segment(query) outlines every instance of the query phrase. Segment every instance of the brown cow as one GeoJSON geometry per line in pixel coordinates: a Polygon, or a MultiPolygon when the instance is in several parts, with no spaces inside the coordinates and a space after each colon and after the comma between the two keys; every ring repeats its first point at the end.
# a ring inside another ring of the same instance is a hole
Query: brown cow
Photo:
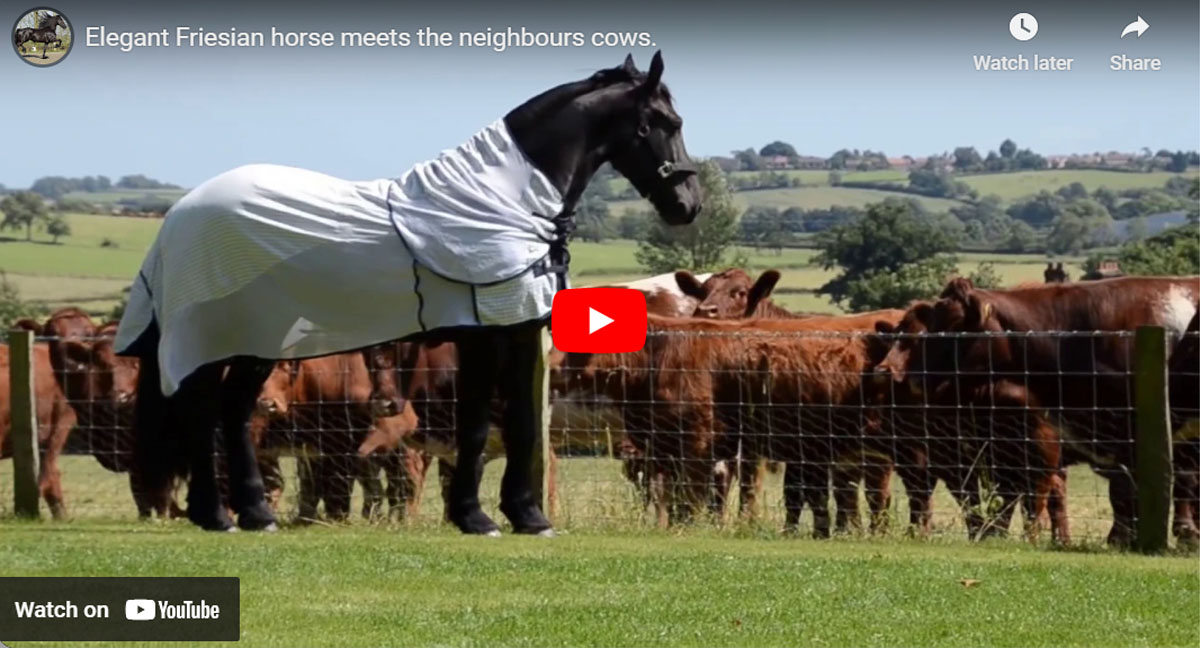
{"type": "Polygon", "coordinates": [[[895,381],[903,383],[905,372],[930,375],[940,382],[954,381],[964,394],[991,382],[1007,380],[1024,386],[1041,406],[1058,412],[1067,452],[1083,454],[1097,472],[1108,478],[1115,521],[1108,537],[1109,544],[1127,545],[1133,538],[1135,464],[1127,434],[1132,427],[1131,403],[1132,337],[1123,334],[1145,325],[1164,326],[1178,336],[1195,314],[1200,293],[1200,277],[1131,277],[1076,284],[1055,284],[994,291],[977,290],[967,279],[952,280],[933,309],[931,332],[990,333],[964,339],[929,337],[905,350],[895,344],[888,358],[895,381]],[[1044,335],[995,335],[1006,332],[1051,332],[1044,335]],[[1099,332],[1092,334],[1070,334],[1075,331],[1099,332]]]}
{"type": "Polygon", "coordinates": [[[1175,513],[1173,527],[1174,534],[1183,543],[1195,544],[1200,541],[1200,310],[1193,317],[1185,333],[1174,347],[1169,360],[1169,392],[1174,441],[1173,455],[1175,476],[1174,485],[1175,513]]]}
{"type": "MultiPolygon", "coordinates": [[[[38,483],[39,491],[55,519],[61,519],[67,514],[58,461],[76,419],[75,413],[68,403],[55,381],[48,346],[43,342],[34,343],[33,356],[37,430],[40,457],[38,483]]],[[[10,358],[8,345],[0,345],[0,458],[12,457],[11,440],[8,433],[11,427],[10,394],[10,358]]],[[[18,327],[36,331],[36,325],[26,321],[17,323],[18,327]]]]}
{"type": "MultiPolygon", "coordinates": [[[[457,404],[456,381],[458,366],[458,348],[450,342],[436,343],[405,342],[376,346],[368,352],[373,374],[373,384],[381,391],[372,398],[377,401],[394,401],[413,408],[418,422],[416,433],[402,437],[408,449],[438,459],[438,471],[443,497],[448,509],[451,481],[456,468],[457,448],[454,436],[457,404]]],[[[478,470],[480,477],[485,463],[503,455],[502,429],[503,417],[499,402],[494,400],[490,414],[491,426],[478,470]]],[[[557,503],[555,476],[557,459],[552,445],[547,454],[550,478],[547,492],[551,518],[555,515],[557,503]]],[[[590,441],[560,437],[553,439],[565,447],[590,441]]],[[[370,444],[385,447],[394,447],[393,443],[369,440],[370,444]]]]}
{"type": "Polygon", "coordinates": [[[731,456],[727,448],[740,444],[759,457],[786,462],[784,494],[788,529],[794,529],[804,504],[814,509],[814,535],[828,536],[829,471],[836,457],[868,452],[884,452],[869,435],[872,427],[864,374],[872,365],[867,328],[835,317],[783,320],[716,321],[649,317],[650,334],[642,351],[628,354],[567,354],[556,382],[564,387],[602,394],[622,403],[629,439],[645,452],[651,474],[663,479],[670,501],[666,513],[670,521],[687,520],[704,497],[713,456],[731,456]]]}
{"type": "MultiPolygon", "coordinates": [[[[702,281],[686,271],[677,271],[675,277],[681,291],[699,301],[692,317],[723,319],[758,317],[792,319],[819,316],[813,313],[794,313],[773,303],[769,297],[781,276],[777,270],[766,270],[753,283],[748,273],[741,269],[732,268],[714,274],[702,281]]],[[[886,520],[886,508],[889,501],[891,462],[880,456],[871,455],[856,461],[849,457],[839,461],[832,476],[837,510],[835,528],[841,532],[860,525],[857,482],[863,482],[865,488],[876,492],[871,501],[884,503],[884,509],[872,511],[872,530],[878,530],[886,520]]],[[[756,459],[743,454],[738,464],[738,475],[751,478],[742,491],[741,509],[744,515],[754,516],[755,501],[761,489],[762,474],[756,459]]],[[[868,330],[878,320],[897,321],[901,311],[878,311],[864,314],[863,322],[868,330]]]]}

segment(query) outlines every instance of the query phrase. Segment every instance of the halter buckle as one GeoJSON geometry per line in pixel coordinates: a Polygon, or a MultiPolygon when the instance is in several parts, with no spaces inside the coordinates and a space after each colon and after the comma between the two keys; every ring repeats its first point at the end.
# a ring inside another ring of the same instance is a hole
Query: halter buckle
{"type": "Polygon", "coordinates": [[[671,177],[675,170],[675,166],[673,162],[669,161],[665,161],[658,167],[657,172],[660,177],[664,179],[671,177]]]}

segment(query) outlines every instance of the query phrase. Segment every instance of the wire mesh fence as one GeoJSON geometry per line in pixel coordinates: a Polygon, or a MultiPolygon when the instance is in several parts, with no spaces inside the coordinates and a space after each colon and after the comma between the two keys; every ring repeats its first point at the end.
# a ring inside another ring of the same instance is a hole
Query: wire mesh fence
{"type": "MultiPolygon", "coordinates": [[[[1170,390],[1170,410],[1158,412],[1174,435],[1160,447],[1174,495],[1175,532],[1183,539],[1195,538],[1200,456],[1197,333],[1165,339],[1169,360],[1140,357],[1133,333],[907,334],[758,330],[748,325],[731,332],[700,327],[651,331],[641,353],[551,355],[550,502],[552,520],[561,528],[591,529],[707,526],[805,534],[932,534],[977,538],[1006,535],[1076,543],[1130,535],[1138,524],[1138,490],[1150,476],[1136,469],[1145,414],[1138,410],[1137,370],[1149,361],[1170,390]]],[[[278,363],[262,392],[250,424],[268,493],[281,518],[318,523],[402,520],[435,524],[443,518],[442,484],[453,469],[456,354],[452,345],[403,344],[395,370],[405,409],[397,415],[377,417],[370,352],[278,363]]],[[[50,512],[69,519],[178,515],[187,498],[183,471],[162,498],[140,489],[133,428],[137,364],[112,353],[112,327],[82,335],[38,337],[33,354],[43,479],[38,484],[50,512]]],[[[494,514],[504,451],[496,428],[489,442],[482,494],[485,508],[494,514]]],[[[12,513],[12,466],[0,464],[0,514],[12,513]]],[[[178,448],[167,442],[157,460],[171,462],[178,448]]]]}

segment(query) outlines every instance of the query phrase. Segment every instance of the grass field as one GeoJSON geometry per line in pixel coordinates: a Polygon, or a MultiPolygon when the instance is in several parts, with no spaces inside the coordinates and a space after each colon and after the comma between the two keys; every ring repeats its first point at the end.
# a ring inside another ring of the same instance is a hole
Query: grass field
{"type": "MultiPolygon", "coordinates": [[[[94,313],[108,312],[119,299],[121,290],[137,272],[161,222],[156,219],[70,214],[68,218],[73,234],[54,246],[36,232],[34,242],[0,237],[0,268],[19,289],[23,297],[54,308],[66,305],[76,305],[94,313]],[[115,246],[101,247],[101,242],[107,239],[115,246]]],[[[811,292],[834,274],[809,264],[816,251],[810,249],[760,250],[740,250],[746,256],[750,270],[779,269],[784,273],[774,298],[789,309],[813,312],[837,312],[837,308],[811,292]]],[[[612,241],[601,244],[578,242],[572,244],[572,270],[575,283],[581,286],[618,283],[646,277],[635,258],[636,244],[631,241],[612,241]]],[[[1045,257],[1033,254],[1017,255],[962,253],[960,271],[969,273],[984,261],[994,262],[1006,285],[1041,280],[1045,257]]],[[[878,193],[867,190],[853,190],[865,193],[878,193]]]]}
{"type": "Polygon", "coordinates": [[[158,197],[176,200],[186,193],[187,189],[143,189],[139,190],[115,190],[100,192],[69,192],[63,198],[80,200],[95,204],[114,205],[121,200],[142,198],[148,196],[158,197]]]}
{"type": "Polygon", "coordinates": [[[1008,202],[1043,191],[1054,191],[1073,182],[1080,182],[1090,191],[1103,187],[1116,191],[1141,188],[1161,188],[1169,178],[1180,175],[1193,178],[1200,174],[1195,168],[1183,174],[1165,172],[1133,173],[1098,170],[1067,170],[1033,171],[974,175],[958,178],[983,195],[994,194],[1008,202]]]}
{"type": "Polygon", "coordinates": [[[9,523],[0,528],[6,541],[0,547],[3,575],[144,576],[238,575],[241,583],[241,641],[244,646],[510,645],[833,646],[1188,646],[1200,641],[1195,604],[1200,591],[1194,559],[1040,552],[1012,544],[977,547],[954,543],[790,540],[771,542],[697,534],[675,537],[658,534],[568,535],[551,540],[513,537],[489,539],[461,537],[447,530],[339,529],[310,528],[266,536],[246,533],[215,535],[184,528],[129,524],[66,526],[9,523]]]}
{"type": "MultiPolygon", "coordinates": [[[[770,207],[781,209],[793,208],[808,209],[827,208],[836,205],[847,207],[863,207],[889,197],[914,199],[931,211],[945,211],[962,203],[954,200],[927,197],[897,192],[868,189],[823,186],[756,190],[733,193],[735,203],[744,208],[753,206],[770,207]]],[[[613,214],[619,214],[629,210],[646,210],[650,208],[648,202],[640,200],[611,201],[610,206],[613,214]]]]}
{"type": "MultiPolygon", "coordinates": [[[[614,461],[601,459],[560,460],[559,538],[464,538],[443,525],[433,473],[427,479],[421,516],[411,521],[287,526],[275,535],[203,533],[182,522],[135,522],[124,476],[107,473],[90,457],[66,457],[62,466],[72,519],[64,522],[18,522],[3,509],[11,500],[11,462],[0,463],[0,576],[239,576],[242,589],[241,643],[249,646],[332,645],[671,645],[1186,646],[1200,641],[1197,602],[1200,591],[1200,563],[1189,552],[1151,558],[1105,550],[1099,543],[1109,518],[1100,480],[1084,467],[1071,469],[1069,508],[1079,551],[1058,551],[1012,539],[968,544],[945,491],[938,491],[933,538],[908,539],[897,526],[884,537],[845,536],[822,542],[779,534],[779,477],[769,479],[766,522],[760,524],[699,522],[690,528],[657,531],[636,507],[614,461]]],[[[502,461],[490,463],[484,477],[485,507],[493,511],[502,461]]],[[[904,517],[902,488],[896,486],[893,521],[904,517]]],[[[296,484],[287,459],[288,489],[296,484]]],[[[290,496],[282,508],[295,511],[290,496]]]]}

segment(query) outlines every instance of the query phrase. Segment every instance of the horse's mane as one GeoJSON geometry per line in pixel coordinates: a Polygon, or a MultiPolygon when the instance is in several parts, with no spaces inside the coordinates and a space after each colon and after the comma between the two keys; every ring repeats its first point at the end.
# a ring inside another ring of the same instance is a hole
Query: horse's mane
{"type": "MultiPolygon", "coordinates": [[[[506,120],[527,116],[543,114],[557,110],[567,103],[585,94],[624,83],[637,84],[646,80],[646,73],[641,71],[632,71],[622,66],[600,69],[588,78],[559,85],[531,98],[513,110],[506,116],[506,120]]],[[[659,90],[663,98],[670,104],[671,96],[665,84],[659,84],[659,90]]]]}

